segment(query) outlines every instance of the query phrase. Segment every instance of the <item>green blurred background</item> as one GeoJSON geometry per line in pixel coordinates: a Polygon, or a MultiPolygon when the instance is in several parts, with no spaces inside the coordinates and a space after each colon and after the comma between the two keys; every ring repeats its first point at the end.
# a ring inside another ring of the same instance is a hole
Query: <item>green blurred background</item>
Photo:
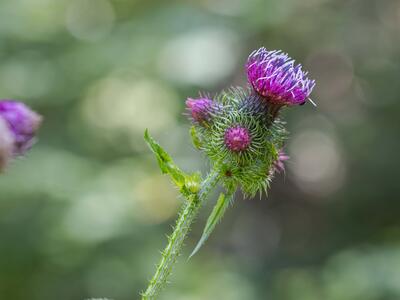
{"type": "Polygon", "coordinates": [[[0,98],[21,99],[46,117],[38,142],[26,158],[18,160],[0,180],[0,299],[21,300],[108,298],[119,300],[137,299],[153,272],[180,204],[176,191],[165,177],[161,176],[156,163],[141,138],[146,127],[187,171],[207,170],[209,164],[191,145],[187,131],[189,123],[183,114],[185,97],[198,95],[198,91],[214,93],[230,85],[246,85],[244,63],[249,53],[260,46],[286,51],[304,66],[318,82],[312,96],[318,107],[308,105],[287,109],[284,114],[292,135],[285,148],[291,157],[286,173],[275,178],[268,198],[243,200],[241,195],[201,252],[187,263],[187,258],[198,239],[211,205],[205,207],[186,244],[185,252],[171,279],[173,283],[161,296],[160,300],[251,300],[270,299],[295,300],[400,299],[400,249],[399,154],[400,5],[399,0],[305,0],[301,1],[245,0],[162,1],[121,0],[0,0],[0,98]]]}

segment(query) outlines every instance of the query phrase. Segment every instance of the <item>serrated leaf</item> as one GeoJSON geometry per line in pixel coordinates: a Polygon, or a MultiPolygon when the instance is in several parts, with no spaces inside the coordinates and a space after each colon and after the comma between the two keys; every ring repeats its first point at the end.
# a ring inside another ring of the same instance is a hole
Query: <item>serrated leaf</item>
{"type": "Polygon", "coordinates": [[[191,257],[199,251],[199,250],[204,244],[214,229],[215,227],[222,218],[225,212],[229,206],[233,198],[233,193],[229,193],[227,197],[224,193],[221,193],[218,199],[216,204],[213,209],[208,219],[202,235],[194,250],[193,251],[190,256],[191,257]]]}
{"type": "Polygon", "coordinates": [[[144,138],[148,145],[152,151],[156,156],[159,166],[163,174],[169,174],[174,182],[179,188],[183,188],[185,184],[185,178],[188,176],[184,172],[177,167],[169,155],[150,135],[147,129],[145,131],[144,138]]]}

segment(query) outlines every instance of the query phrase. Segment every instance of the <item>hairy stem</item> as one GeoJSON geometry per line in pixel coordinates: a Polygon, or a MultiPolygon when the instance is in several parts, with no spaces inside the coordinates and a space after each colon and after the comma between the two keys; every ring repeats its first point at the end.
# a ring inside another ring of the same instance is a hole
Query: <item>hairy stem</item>
{"type": "Polygon", "coordinates": [[[162,257],[154,275],[150,281],[146,290],[142,295],[142,300],[154,300],[157,295],[163,288],[167,281],[168,277],[171,273],[173,266],[181,252],[182,247],[185,239],[190,230],[190,226],[198,214],[200,207],[207,198],[209,193],[218,182],[220,175],[219,169],[215,168],[208,174],[206,179],[202,182],[201,187],[199,192],[187,196],[177,220],[173,233],[168,237],[168,244],[162,253],[162,257]]]}

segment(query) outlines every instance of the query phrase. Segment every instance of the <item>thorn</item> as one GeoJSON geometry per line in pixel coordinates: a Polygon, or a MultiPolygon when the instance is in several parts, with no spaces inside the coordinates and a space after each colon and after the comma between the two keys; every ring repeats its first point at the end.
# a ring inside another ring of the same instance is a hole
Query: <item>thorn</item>
{"type": "Polygon", "coordinates": [[[307,99],[312,103],[312,105],[315,107],[317,107],[317,104],[310,98],[307,99]]]}

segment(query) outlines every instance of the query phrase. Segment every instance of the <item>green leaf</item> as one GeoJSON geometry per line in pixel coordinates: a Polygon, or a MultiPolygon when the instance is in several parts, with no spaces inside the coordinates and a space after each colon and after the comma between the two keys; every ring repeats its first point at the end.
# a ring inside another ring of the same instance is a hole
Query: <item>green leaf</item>
{"type": "Polygon", "coordinates": [[[215,227],[222,218],[225,212],[229,206],[233,198],[234,192],[230,192],[227,197],[225,194],[221,193],[218,199],[216,204],[213,209],[208,219],[202,235],[194,250],[193,251],[190,256],[191,257],[195,254],[196,254],[206,241],[214,229],[215,227]]]}
{"type": "Polygon", "coordinates": [[[166,151],[150,136],[147,128],[145,131],[144,138],[150,148],[157,158],[159,166],[163,174],[169,174],[176,185],[181,189],[185,187],[185,183],[187,175],[181,170],[176,166],[172,159],[166,151]]]}

